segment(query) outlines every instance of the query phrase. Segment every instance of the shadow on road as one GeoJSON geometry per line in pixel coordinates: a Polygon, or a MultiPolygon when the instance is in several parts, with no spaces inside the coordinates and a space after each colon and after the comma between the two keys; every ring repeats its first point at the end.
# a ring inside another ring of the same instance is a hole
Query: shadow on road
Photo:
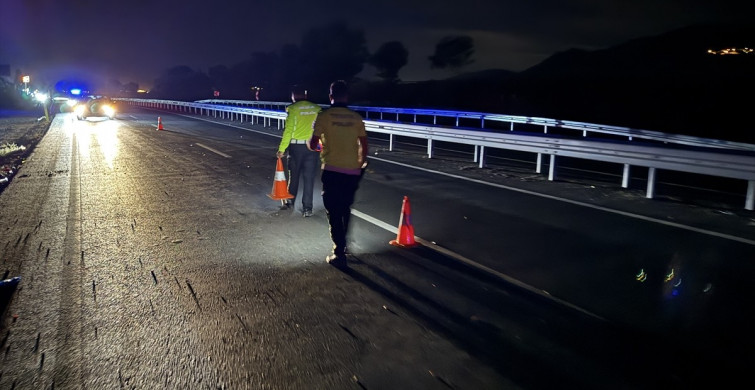
{"type": "Polygon", "coordinates": [[[450,259],[423,247],[402,251],[403,261],[399,264],[374,255],[351,256],[350,267],[341,272],[393,302],[397,310],[385,308],[398,317],[404,312],[420,321],[422,326],[442,334],[471,355],[483,360],[498,372],[525,388],[675,388],[705,380],[704,371],[698,370],[705,360],[690,360],[683,348],[672,346],[661,335],[642,333],[590,316],[450,259]],[[416,280],[417,275],[422,275],[422,280],[416,280]]]}

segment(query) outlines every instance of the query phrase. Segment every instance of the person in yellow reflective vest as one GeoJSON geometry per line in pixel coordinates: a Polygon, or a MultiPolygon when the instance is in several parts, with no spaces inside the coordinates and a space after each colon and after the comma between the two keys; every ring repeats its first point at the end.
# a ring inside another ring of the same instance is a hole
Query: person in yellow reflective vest
{"type": "Polygon", "coordinates": [[[319,152],[308,150],[307,143],[312,134],[314,121],[318,114],[322,110],[320,106],[307,100],[306,90],[301,86],[297,85],[292,88],[291,96],[293,103],[286,107],[287,117],[282,137],[276,156],[281,159],[287,149],[289,156],[288,162],[289,176],[288,190],[295,198],[284,201],[283,208],[294,208],[299,186],[299,182],[303,180],[303,187],[301,197],[303,217],[309,217],[313,215],[313,198],[314,182],[319,170],[319,152]]]}
{"type": "Polygon", "coordinates": [[[331,106],[318,115],[313,126],[314,130],[308,145],[311,150],[315,150],[321,141],[322,149],[321,153],[322,169],[321,179],[322,187],[322,198],[328,219],[333,247],[333,253],[325,258],[327,263],[339,268],[347,267],[346,246],[352,205],[367,162],[368,152],[368,144],[365,124],[360,114],[348,108],[348,86],[342,79],[332,83],[330,87],[330,96],[331,106]]]}

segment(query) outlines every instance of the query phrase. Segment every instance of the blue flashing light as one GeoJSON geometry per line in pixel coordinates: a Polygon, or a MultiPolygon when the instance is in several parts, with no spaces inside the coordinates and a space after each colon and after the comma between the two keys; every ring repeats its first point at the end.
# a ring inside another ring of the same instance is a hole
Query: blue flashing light
{"type": "Polygon", "coordinates": [[[71,89],[70,92],[72,95],[77,95],[77,96],[81,94],[81,89],[75,88],[73,89],[71,89]]]}

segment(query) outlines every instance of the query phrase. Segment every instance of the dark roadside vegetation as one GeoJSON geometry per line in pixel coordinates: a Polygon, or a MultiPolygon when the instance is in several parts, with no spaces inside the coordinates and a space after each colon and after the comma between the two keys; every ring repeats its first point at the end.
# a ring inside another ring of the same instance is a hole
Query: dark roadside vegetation
{"type": "MultiPolygon", "coordinates": [[[[147,94],[136,94],[137,85],[131,83],[97,91],[116,97],[134,97],[191,101],[214,98],[214,93],[219,91],[222,99],[256,100],[250,85],[261,87],[260,101],[289,101],[290,84],[306,85],[313,101],[327,104],[326,90],[330,80],[341,78],[350,80],[353,105],[458,110],[548,118],[633,128],[755,144],[755,129],[748,117],[755,83],[755,54],[713,55],[708,50],[755,47],[755,27],[736,25],[708,25],[687,27],[656,36],[637,39],[603,50],[590,51],[574,49],[559,53],[524,71],[491,70],[463,74],[463,61],[457,76],[442,80],[403,82],[397,77],[402,63],[391,58],[378,61],[364,50],[362,32],[341,25],[317,28],[314,32],[331,36],[335,29],[345,38],[334,47],[320,48],[320,40],[303,41],[301,45],[282,48],[279,53],[253,53],[248,61],[230,66],[212,67],[206,74],[181,65],[167,70],[155,80],[155,87],[147,94]],[[382,69],[381,80],[364,80],[356,77],[366,63],[382,69]],[[340,50],[351,56],[339,56],[338,67],[315,53],[340,50]],[[295,72],[295,65],[309,72],[295,72]]],[[[26,149],[0,157],[0,166],[18,165],[29,154],[46,129],[45,120],[37,121],[44,113],[43,108],[36,103],[20,96],[12,84],[0,82],[0,145],[7,142],[23,145],[26,149]]],[[[464,53],[472,56],[462,60],[473,61],[473,46],[464,53]]],[[[60,111],[60,107],[50,107],[50,116],[60,111]]],[[[451,55],[444,62],[452,65],[456,59],[451,55]]]]}
{"type": "Polygon", "coordinates": [[[16,92],[11,85],[2,83],[0,78],[0,193],[8,185],[27,157],[31,154],[37,144],[45,134],[50,124],[44,119],[44,108],[33,101],[16,92]]]}
{"type": "Polygon", "coordinates": [[[122,96],[193,101],[213,98],[216,91],[221,99],[256,100],[250,84],[262,88],[259,98],[265,101],[290,101],[289,88],[291,84],[301,84],[308,88],[312,101],[327,104],[327,85],[334,79],[341,78],[351,81],[351,100],[353,105],[460,110],[547,118],[617,126],[741,142],[755,143],[755,130],[748,118],[755,82],[755,54],[717,55],[708,52],[731,48],[753,48],[755,44],[755,26],[705,25],[684,28],[656,36],[637,39],[606,49],[591,51],[574,49],[556,54],[539,64],[520,72],[495,69],[464,74],[464,65],[474,60],[473,45],[444,59],[444,63],[457,70],[457,76],[442,80],[407,82],[399,80],[401,61],[396,61],[402,52],[381,61],[376,60],[376,54],[369,56],[359,42],[359,33],[342,26],[332,26],[315,31],[329,36],[353,37],[342,42],[325,39],[332,46],[322,47],[323,43],[303,41],[301,46],[282,48],[279,53],[254,53],[248,61],[231,66],[216,66],[205,73],[182,66],[171,68],[158,77],[149,95],[126,93],[122,96]],[[364,80],[357,77],[366,63],[382,70],[381,80],[364,80]],[[353,54],[324,56],[323,52],[353,54]],[[338,63],[329,62],[328,58],[338,58],[338,63]]]}

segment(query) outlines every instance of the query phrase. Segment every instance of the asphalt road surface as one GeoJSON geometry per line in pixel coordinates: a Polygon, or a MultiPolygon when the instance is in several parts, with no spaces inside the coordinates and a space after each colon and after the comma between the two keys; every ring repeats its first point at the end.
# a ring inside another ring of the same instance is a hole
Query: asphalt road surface
{"type": "Polygon", "coordinates": [[[303,219],[299,209],[282,211],[270,197],[280,130],[258,125],[132,109],[112,121],[76,121],[71,115],[58,114],[36,149],[0,197],[0,254],[5,277],[22,276],[16,289],[4,289],[0,327],[0,388],[365,389],[609,389],[680,388],[736,383],[755,362],[752,337],[755,230],[752,213],[733,207],[705,207],[661,199],[645,200],[641,190],[622,190],[600,183],[548,182],[539,175],[516,169],[469,169],[474,163],[451,158],[429,160],[409,151],[388,152],[378,139],[371,149],[371,162],[353,209],[349,270],[340,271],[323,262],[330,249],[324,209],[316,193],[315,217],[303,219]],[[410,198],[413,225],[422,245],[411,248],[392,247],[403,196],[410,198]],[[156,131],[156,117],[161,115],[165,130],[156,131]]]}

